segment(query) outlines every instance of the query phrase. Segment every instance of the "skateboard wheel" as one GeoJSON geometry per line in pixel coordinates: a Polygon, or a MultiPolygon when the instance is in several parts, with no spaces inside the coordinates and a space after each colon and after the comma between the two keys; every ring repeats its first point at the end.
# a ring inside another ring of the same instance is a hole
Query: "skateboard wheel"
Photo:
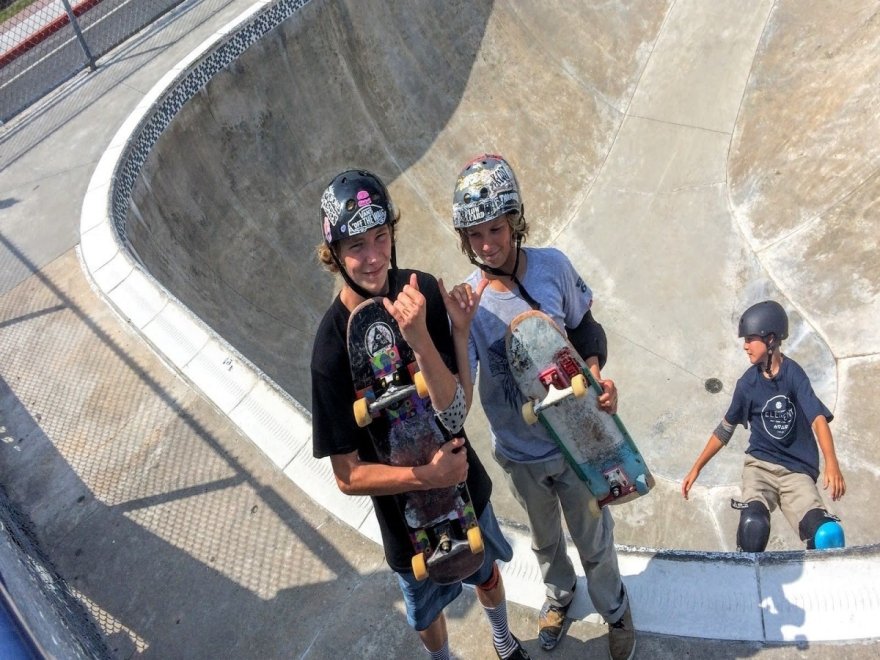
{"type": "Polygon", "coordinates": [[[411,562],[414,575],[417,581],[424,581],[428,575],[424,552],[413,556],[411,562]]]}
{"type": "Polygon", "coordinates": [[[645,474],[640,474],[635,481],[635,485],[637,490],[640,495],[646,494],[650,489],[645,474]]]}
{"type": "Polygon", "coordinates": [[[360,428],[365,427],[371,423],[372,419],[369,409],[369,402],[367,398],[360,398],[355,401],[353,407],[354,416],[357,424],[360,428]]]}
{"type": "Polygon", "coordinates": [[[537,414],[535,412],[535,401],[529,401],[522,406],[522,416],[527,425],[531,425],[535,424],[538,420],[537,414]]]}
{"type": "Polygon", "coordinates": [[[427,398],[429,395],[428,389],[423,375],[420,371],[413,373],[413,382],[415,386],[417,394],[421,398],[427,398]]]}
{"type": "Polygon", "coordinates": [[[467,534],[469,546],[473,554],[478,554],[483,551],[484,547],[482,536],[479,526],[475,526],[467,529],[467,534]]]}
{"type": "Polygon", "coordinates": [[[582,374],[576,374],[571,380],[571,386],[573,395],[577,398],[583,397],[587,390],[587,382],[585,376],[582,374]]]}
{"type": "Polygon", "coordinates": [[[592,516],[596,518],[600,517],[601,511],[597,498],[590,498],[588,505],[588,509],[592,516]]]}

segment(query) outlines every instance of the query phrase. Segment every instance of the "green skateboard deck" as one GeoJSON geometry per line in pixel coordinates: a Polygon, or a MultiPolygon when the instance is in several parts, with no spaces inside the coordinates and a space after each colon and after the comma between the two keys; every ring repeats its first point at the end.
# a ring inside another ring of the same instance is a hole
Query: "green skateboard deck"
{"type": "Polygon", "coordinates": [[[529,423],[541,421],[573,467],[595,497],[595,503],[590,505],[594,512],[607,505],[628,502],[649,492],[655,481],[642,456],[619,417],[600,410],[597,397],[602,394],[602,389],[563,332],[550,317],[539,311],[528,311],[514,318],[510,324],[506,342],[507,360],[514,379],[526,400],[523,410],[524,419],[529,423]]]}

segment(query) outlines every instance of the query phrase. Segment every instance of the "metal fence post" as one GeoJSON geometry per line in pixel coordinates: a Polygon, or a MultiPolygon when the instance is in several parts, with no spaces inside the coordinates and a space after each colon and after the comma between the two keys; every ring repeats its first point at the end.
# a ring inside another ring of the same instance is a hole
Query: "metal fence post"
{"type": "Polygon", "coordinates": [[[67,13],[78,40],[87,58],[89,66],[92,71],[96,71],[96,67],[94,59],[80,29],[77,19],[68,0],[61,0],[62,3],[67,13]]]}
{"type": "MultiPolygon", "coordinates": [[[[41,0],[33,2],[31,10],[21,12],[15,20],[4,22],[0,35],[0,126],[55,88],[69,80],[88,67],[93,72],[98,71],[96,60],[185,0],[41,0]],[[72,26],[75,37],[71,39],[68,23],[72,26]]],[[[226,4],[229,0],[210,0],[215,4],[226,4]]],[[[0,6],[10,5],[9,0],[0,0],[0,6]]],[[[0,156],[0,169],[4,158],[0,156]]]]}

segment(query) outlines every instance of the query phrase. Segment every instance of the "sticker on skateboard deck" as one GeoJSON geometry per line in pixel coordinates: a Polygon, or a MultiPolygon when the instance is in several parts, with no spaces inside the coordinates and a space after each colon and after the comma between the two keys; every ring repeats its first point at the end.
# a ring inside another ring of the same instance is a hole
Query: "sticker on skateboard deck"
{"type": "MultiPolygon", "coordinates": [[[[365,301],[353,310],[348,322],[347,343],[356,398],[353,408],[357,424],[368,429],[380,461],[390,465],[415,466],[428,463],[438,447],[450,439],[437,420],[422,375],[418,368],[413,351],[405,341],[394,318],[385,310],[381,297],[365,301]]],[[[453,487],[423,491],[414,491],[395,496],[414,548],[412,567],[417,580],[429,578],[440,584],[454,583],[473,574],[482,566],[484,556],[482,537],[467,485],[462,483],[453,487]]]]}
{"type": "Polygon", "coordinates": [[[601,411],[597,401],[603,390],[565,335],[550,317],[539,311],[527,311],[512,320],[506,338],[507,359],[513,378],[527,400],[522,411],[525,422],[532,424],[540,420],[596,499],[590,502],[590,509],[597,515],[600,507],[627,502],[649,492],[655,481],[641,454],[618,416],[601,411]]]}

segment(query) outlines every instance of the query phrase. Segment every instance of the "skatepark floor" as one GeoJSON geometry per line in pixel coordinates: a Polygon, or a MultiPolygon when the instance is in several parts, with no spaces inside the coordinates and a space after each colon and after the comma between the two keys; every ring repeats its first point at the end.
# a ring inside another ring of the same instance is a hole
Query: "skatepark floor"
{"type": "MultiPolygon", "coordinates": [[[[0,129],[0,484],[25,521],[55,573],[89,614],[113,658],[322,658],[347,654],[362,658],[423,657],[418,638],[406,624],[398,588],[376,544],[320,506],[300,488],[213,403],[190,383],[108,304],[85,273],[79,249],[82,207],[94,170],[118,128],[152,87],[193,49],[254,4],[252,0],[189,0],[105,57],[95,73],[83,73],[0,129]]],[[[879,650],[876,641],[778,644],[711,640],[639,632],[636,658],[875,658],[879,650]]],[[[536,638],[537,607],[509,603],[510,626],[534,658],[605,657],[606,627],[590,619],[572,622],[566,638],[551,655],[540,650],[536,638]]],[[[451,648],[458,658],[494,658],[488,624],[472,592],[466,590],[447,610],[451,648]]],[[[494,490],[507,519],[520,515],[496,472],[494,490]]],[[[872,474],[849,481],[851,489],[871,488],[872,474]]],[[[670,603],[669,617],[687,614],[686,603],[670,603]]]]}

